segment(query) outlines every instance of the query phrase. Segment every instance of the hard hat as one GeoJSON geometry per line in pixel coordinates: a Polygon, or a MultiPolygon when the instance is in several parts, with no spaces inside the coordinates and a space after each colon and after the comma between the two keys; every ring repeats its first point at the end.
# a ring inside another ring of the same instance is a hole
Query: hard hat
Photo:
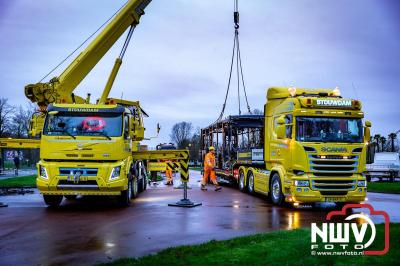
{"type": "Polygon", "coordinates": [[[210,152],[211,150],[215,150],[216,149],[212,146],[209,147],[210,152]]]}

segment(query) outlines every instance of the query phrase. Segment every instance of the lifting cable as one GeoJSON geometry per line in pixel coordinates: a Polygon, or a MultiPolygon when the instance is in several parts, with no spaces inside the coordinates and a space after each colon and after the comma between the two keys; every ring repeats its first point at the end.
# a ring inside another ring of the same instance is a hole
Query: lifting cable
{"type": "Polygon", "coordinates": [[[232,79],[232,75],[234,63],[236,63],[236,71],[237,87],[238,107],[239,115],[241,115],[240,88],[240,83],[242,85],[247,106],[247,110],[251,115],[251,109],[248,101],[245,83],[243,73],[239,41],[239,17],[238,4],[238,0],[234,0],[234,37],[230,69],[227,87],[223,106],[220,114],[216,122],[221,121],[223,117],[226,105],[232,79]],[[236,62],[234,61],[236,57],[236,62]]]}
{"type": "Polygon", "coordinates": [[[120,53],[119,58],[122,60],[124,56],[130,41],[133,33],[136,26],[137,25],[132,24],[130,27],[126,38],[120,53]]]}
{"type": "Polygon", "coordinates": [[[74,50],[65,58],[56,66],[39,81],[39,83],[43,81],[45,79],[57,69],[67,60],[74,54],[98,32],[105,26],[107,25],[109,21],[113,18],[125,7],[128,2],[127,2],[121,6],[113,15],[109,18],[95,31],[88,37],[74,50]]]}

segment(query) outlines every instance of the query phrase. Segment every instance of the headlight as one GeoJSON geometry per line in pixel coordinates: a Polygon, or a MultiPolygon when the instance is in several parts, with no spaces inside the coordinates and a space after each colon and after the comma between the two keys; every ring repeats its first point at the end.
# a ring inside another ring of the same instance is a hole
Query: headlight
{"type": "Polygon", "coordinates": [[[366,187],[367,185],[367,181],[365,180],[361,181],[358,181],[358,187],[366,187]]]}
{"type": "Polygon", "coordinates": [[[309,181],[305,180],[295,180],[294,182],[295,186],[302,187],[308,187],[309,185],[309,181]]]}
{"type": "Polygon", "coordinates": [[[48,179],[48,177],[46,169],[44,166],[40,165],[40,169],[39,173],[41,178],[46,179],[48,179]]]}
{"type": "Polygon", "coordinates": [[[120,177],[120,174],[121,166],[116,166],[118,167],[114,167],[111,172],[109,179],[112,180],[116,179],[120,177]]]}

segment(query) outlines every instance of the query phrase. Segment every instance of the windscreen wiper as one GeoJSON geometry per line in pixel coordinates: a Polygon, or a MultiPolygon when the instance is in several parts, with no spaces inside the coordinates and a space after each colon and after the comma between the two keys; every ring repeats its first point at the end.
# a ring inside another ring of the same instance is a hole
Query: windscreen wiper
{"type": "Polygon", "coordinates": [[[96,133],[107,138],[108,140],[112,140],[112,138],[106,134],[106,133],[102,131],[97,131],[99,132],[94,132],[92,133],[96,133]]]}
{"type": "Polygon", "coordinates": [[[65,129],[63,130],[54,130],[48,131],[48,133],[55,132],[62,133],[66,133],[66,134],[74,139],[75,139],[77,138],[65,129]]]}

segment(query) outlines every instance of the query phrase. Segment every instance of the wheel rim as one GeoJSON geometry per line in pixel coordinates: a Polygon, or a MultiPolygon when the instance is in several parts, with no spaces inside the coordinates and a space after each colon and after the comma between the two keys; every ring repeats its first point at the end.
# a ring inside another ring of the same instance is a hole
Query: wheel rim
{"type": "Polygon", "coordinates": [[[272,187],[272,193],[274,198],[277,199],[279,198],[280,192],[280,185],[278,181],[279,180],[274,180],[272,187]]]}
{"type": "Polygon", "coordinates": [[[254,177],[252,173],[250,173],[249,176],[248,180],[249,184],[249,191],[251,192],[253,191],[254,177]]]}
{"type": "Polygon", "coordinates": [[[242,190],[244,187],[244,175],[242,171],[241,170],[240,175],[239,181],[240,187],[242,190]]]}

